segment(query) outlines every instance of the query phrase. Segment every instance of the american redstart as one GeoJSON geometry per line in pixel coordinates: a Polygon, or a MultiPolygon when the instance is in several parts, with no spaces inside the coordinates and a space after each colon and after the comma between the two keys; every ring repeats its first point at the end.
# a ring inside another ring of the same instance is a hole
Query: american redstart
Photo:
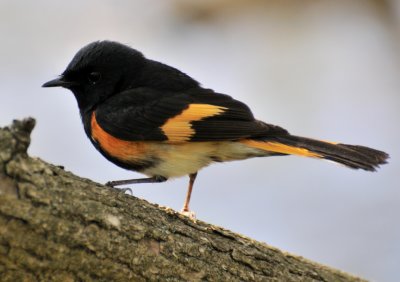
{"type": "Polygon", "coordinates": [[[130,184],[163,182],[171,178],[188,175],[190,179],[187,194],[182,211],[189,214],[189,203],[194,181],[199,170],[213,163],[245,159],[255,157],[294,155],[330,160],[354,169],[373,171],[380,165],[386,163],[389,154],[368,147],[323,141],[291,135],[285,129],[256,119],[247,105],[228,96],[200,86],[198,82],[179,70],[156,61],[145,58],[140,52],[117,42],[105,41],[97,41],[89,44],[78,51],[61,76],[44,84],[43,88],[60,86],[71,90],[76,98],[86,134],[96,148],[107,159],[120,167],[146,174],[148,178],[113,181],[106,183],[111,186],[130,184]]]}

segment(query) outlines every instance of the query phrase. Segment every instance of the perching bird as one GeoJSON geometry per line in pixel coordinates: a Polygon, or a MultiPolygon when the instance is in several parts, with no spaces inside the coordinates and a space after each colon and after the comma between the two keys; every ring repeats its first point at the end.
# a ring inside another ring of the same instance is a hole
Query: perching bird
{"type": "Polygon", "coordinates": [[[182,211],[189,214],[189,202],[194,182],[199,170],[213,163],[240,160],[256,157],[295,155],[330,160],[344,165],[350,168],[374,171],[379,165],[384,164],[389,156],[384,152],[362,146],[352,145],[322,141],[291,135],[285,129],[256,119],[247,105],[228,96],[203,87],[195,80],[184,73],[170,66],[146,58],[138,51],[117,42],[105,41],[97,41],[89,44],[81,49],[74,57],[60,77],[45,83],[42,87],[53,87],[60,86],[71,90],[77,100],[85,131],[94,146],[110,161],[123,168],[146,174],[148,178],[113,181],[106,183],[111,186],[127,184],[162,182],[172,178],[188,175],[190,179],[187,194],[182,211]]]}

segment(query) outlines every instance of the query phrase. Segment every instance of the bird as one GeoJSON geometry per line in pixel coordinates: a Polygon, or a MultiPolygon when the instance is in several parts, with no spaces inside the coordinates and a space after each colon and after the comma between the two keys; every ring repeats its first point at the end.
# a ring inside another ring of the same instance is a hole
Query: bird
{"type": "Polygon", "coordinates": [[[79,50],[60,76],[43,84],[42,87],[61,87],[71,90],[76,99],[85,133],[97,150],[108,160],[122,168],[144,174],[146,178],[110,181],[105,184],[112,187],[131,184],[164,182],[173,178],[189,176],[189,182],[183,207],[181,212],[186,215],[192,214],[189,206],[194,183],[199,170],[211,164],[260,157],[295,155],[332,161],[353,169],[361,169],[367,171],[374,171],[381,165],[387,163],[389,155],[385,152],[364,146],[325,141],[293,135],[282,127],[257,120],[248,106],[244,103],[229,96],[204,87],[197,81],[178,69],[157,61],[146,58],[142,53],[126,45],[113,41],[104,40],[90,43],[79,50]]]}

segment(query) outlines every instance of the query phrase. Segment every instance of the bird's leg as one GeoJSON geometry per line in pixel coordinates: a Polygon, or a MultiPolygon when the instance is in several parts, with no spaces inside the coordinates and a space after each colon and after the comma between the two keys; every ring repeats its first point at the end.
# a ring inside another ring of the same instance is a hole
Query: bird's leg
{"type": "Polygon", "coordinates": [[[167,178],[162,176],[155,176],[153,177],[148,178],[132,179],[124,180],[110,181],[105,184],[107,186],[113,187],[123,185],[132,184],[151,183],[158,183],[167,181],[167,178]]]}
{"type": "Polygon", "coordinates": [[[193,188],[194,183],[197,175],[197,171],[196,173],[189,174],[189,183],[187,192],[183,208],[182,207],[181,213],[188,216],[193,219],[195,218],[195,214],[189,210],[189,206],[191,195],[193,188]]]}

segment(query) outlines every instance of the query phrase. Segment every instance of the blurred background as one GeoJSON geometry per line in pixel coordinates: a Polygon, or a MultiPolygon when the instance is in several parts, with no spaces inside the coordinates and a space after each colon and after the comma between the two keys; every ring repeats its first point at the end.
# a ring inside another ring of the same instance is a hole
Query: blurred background
{"type": "MultiPolygon", "coordinates": [[[[75,99],[66,89],[41,89],[41,85],[61,73],[79,48],[94,40],[109,39],[127,44],[141,51],[148,57],[171,65],[189,74],[207,87],[233,96],[249,105],[257,118],[284,127],[294,134],[346,143],[367,145],[391,153],[390,163],[376,173],[352,170],[326,162],[296,157],[275,157],[214,165],[201,171],[195,185],[191,206],[199,219],[222,226],[287,251],[375,281],[400,281],[400,187],[399,183],[400,62],[400,0],[359,0],[247,1],[243,0],[87,1],[22,1],[0,0],[0,126],[9,125],[13,118],[35,117],[38,123],[34,131],[30,154],[66,168],[80,176],[90,178],[101,183],[111,180],[141,177],[141,175],[120,169],[107,161],[96,151],[84,134],[75,99]]],[[[184,199],[188,178],[183,178],[162,184],[134,186],[133,195],[180,211],[184,199]]]]}

